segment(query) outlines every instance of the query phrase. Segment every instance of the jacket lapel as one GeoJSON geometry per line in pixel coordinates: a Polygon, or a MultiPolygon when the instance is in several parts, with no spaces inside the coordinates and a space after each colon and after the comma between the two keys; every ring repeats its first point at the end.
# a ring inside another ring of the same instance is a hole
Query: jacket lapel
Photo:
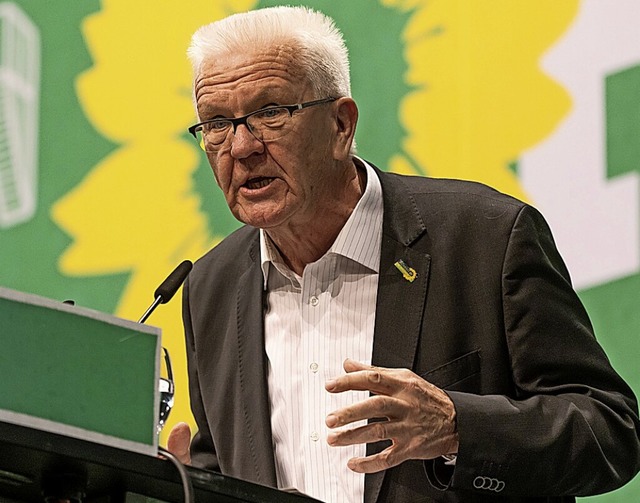
{"type": "Polygon", "coordinates": [[[248,453],[252,462],[255,475],[252,479],[264,485],[277,486],[275,463],[273,456],[267,374],[266,354],[264,348],[264,318],[263,311],[264,299],[263,278],[259,258],[259,240],[256,239],[249,252],[251,259],[250,265],[239,280],[237,298],[237,330],[239,387],[241,394],[243,419],[246,429],[246,436],[249,449],[248,453]]]}
{"type": "MultiPolygon", "coordinates": [[[[426,231],[413,197],[400,179],[378,171],[382,183],[384,204],[383,230],[379,282],[377,296],[372,364],[380,367],[412,369],[422,324],[427,291],[430,261],[430,255],[411,248],[411,244],[426,231]],[[395,264],[402,261],[399,269],[395,264]]],[[[377,500],[384,477],[384,472],[365,475],[365,503],[372,503],[377,500]]],[[[367,455],[378,453],[388,446],[390,442],[378,442],[367,446],[367,455]]]]}

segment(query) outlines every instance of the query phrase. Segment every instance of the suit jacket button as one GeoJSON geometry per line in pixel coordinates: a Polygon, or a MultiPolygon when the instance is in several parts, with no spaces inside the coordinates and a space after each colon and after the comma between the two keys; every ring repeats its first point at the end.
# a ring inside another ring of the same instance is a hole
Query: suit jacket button
{"type": "Polygon", "coordinates": [[[481,489],[488,490],[496,492],[501,492],[505,487],[505,482],[492,477],[481,476],[477,476],[473,481],[473,487],[477,489],[481,489]]]}

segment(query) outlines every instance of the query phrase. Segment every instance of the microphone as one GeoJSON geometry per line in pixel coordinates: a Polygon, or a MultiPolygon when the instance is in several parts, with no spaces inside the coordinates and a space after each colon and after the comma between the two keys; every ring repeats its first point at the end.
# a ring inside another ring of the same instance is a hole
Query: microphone
{"type": "Polygon", "coordinates": [[[161,283],[154,293],[155,300],[138,321],[138,323],[144,323],[159,304],[164,304],[170,301],[184,281],[190,272],[193,266],[192,262],[188,260],[185,260],[175,268],[173,272],[161,283]]]}

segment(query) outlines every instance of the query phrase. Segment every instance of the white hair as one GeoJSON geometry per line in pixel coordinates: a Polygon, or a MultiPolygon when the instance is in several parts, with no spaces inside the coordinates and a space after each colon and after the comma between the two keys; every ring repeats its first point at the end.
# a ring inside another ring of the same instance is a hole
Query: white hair
{"type": "Polygon", "coordinates": [[[291,7],[279,6],[235,14],[223,19],[201,27],[194,33],[187,53],[192,64],[194,75],[198,75],[204,62],[212,59],[221,58],[230,53],[246,52],[248,48],[277,46],[284,43],[295,48],[298,59],[299,68],[308,79],[316,98],[351,96],[348,52],[341,32],[337,29],[333,20],[320,12],[304,7],[291,7]]]}

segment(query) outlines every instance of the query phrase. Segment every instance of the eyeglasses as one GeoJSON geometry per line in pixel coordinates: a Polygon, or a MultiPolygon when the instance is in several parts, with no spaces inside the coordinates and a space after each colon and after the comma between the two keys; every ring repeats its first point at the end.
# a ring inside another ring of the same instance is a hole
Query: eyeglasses
{"type": "Polygon", "coordinates": [[[191,126],[188,130],[196,138],[202,149],[208,152],[217,152],[227,144],[230,137],[229,132],[233,130],[234,136],[239,125],[245,125],[256,138],[262,142],[269,142],[277,140],[286,135],[294,129],[292,120],[294,112],[310,107],[335,101],[337,98],[330,97],[293,105],[270,106],[263,108],[238,118],[217,117],[191,126]]]}

